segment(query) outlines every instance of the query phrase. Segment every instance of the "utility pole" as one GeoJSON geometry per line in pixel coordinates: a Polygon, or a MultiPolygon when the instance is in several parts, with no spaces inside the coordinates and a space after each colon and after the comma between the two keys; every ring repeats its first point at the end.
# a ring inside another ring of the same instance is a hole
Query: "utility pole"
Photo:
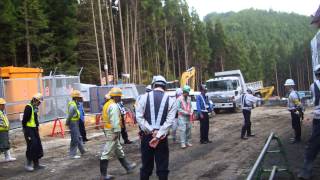
{"type": "Polygon", "coordinates": [[[95,38],[96,45],[97,55],[99,66],[99,73],[100,81],[100,85],[104,85],[102,83],[102,79],[101,64],[101,60],[100,58],[99,47],[97,33],[95,20],[95,16],[94,9],[93,0],[91,0],[92,15],[93,19],[94,30],[95,38]]]}
{"type": "Polygon", "coordinates": [[[106,47],[105,42],[103,22],[101,8],[101,4],[100,0],[98,0],[98,7],[99,13],[100,25],[101,31],[102,41],[103,53],[104,61],[104,65],[106,77],[106,82],[107,86],[109,84],[108,81],[108,66],[107,62],[106,47]]]}

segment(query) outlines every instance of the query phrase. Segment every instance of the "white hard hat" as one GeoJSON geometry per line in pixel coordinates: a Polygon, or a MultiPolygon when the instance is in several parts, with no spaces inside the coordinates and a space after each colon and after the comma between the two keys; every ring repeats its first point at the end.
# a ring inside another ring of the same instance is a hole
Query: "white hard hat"
{"type": "Polygon", "coordinates": [[[183,92],[181,88],[177,88],[176,91],[176,96],[178,96],[182,95],[183,92]]]}
{"type": "Polygon", "coordinates": [[[146,92],[151,92],[152,90],[152,86],[150,85],[149,84],[146,88],[146,92]]]}
{"type": "Polygon", "coordinates": [[[314,73],[316,74],[320,74],[320,64],[319,64],[315,66],[314,69],[314,73]]]}
{"type": "Polygon", "coordinates": [[[248,86],[247,91],[248,93],[253,94],[253,89],[249,87],[248,86]]]}
{"type": "Polygon", "coordinates": [[[294,80],[290,79],[287,79],[285,82],[284,86],[294,86],[295,84],[294,80]]]}
{"type": "Polygon", "coordinates": [[[163,76],[159,75],[153,77],[152,85],[156,85],[154,84],[166,86],[167,82],[165,78],[163,76]]]}

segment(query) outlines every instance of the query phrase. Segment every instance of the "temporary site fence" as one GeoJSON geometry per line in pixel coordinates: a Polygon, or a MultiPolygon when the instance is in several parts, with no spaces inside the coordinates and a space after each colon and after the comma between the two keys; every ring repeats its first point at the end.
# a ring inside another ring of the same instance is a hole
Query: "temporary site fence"
{"type": "Polygon", "coordinates": [[[21,126],[21,121],[23,114],[24,108],[30,101],[33,95],[38,92],[43,93],[44,99],[39,108],[39,122],[41,123],[51,121],[57,118],[66,117],[67,104],[70,100],[70,92],[76,88],[75,84],[80,83],[80,76],[67,76],[61,75],[59,76],[48,76],[40,78],[29,78],[7,79],[0,79],[0,95],[6,99],[7,103],[6,108],[6,112],[11,123],[11,128],[16,128],[21,126]]]}

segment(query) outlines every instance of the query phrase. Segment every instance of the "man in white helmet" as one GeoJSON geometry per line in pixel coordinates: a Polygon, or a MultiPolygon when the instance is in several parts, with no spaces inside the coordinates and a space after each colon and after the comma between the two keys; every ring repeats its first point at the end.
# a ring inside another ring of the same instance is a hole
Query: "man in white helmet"
{"type": "Polygon", "coordinates": [[[316,76],[316,81],[311,85],[310,90],[312,92],[314,103],[315,108],[314,106],[313,116],[314,114],[313,120],[313,124],[311,137],[309,138],[308,143],[305,150],[304,159],[304,163],[302,169],[298,175],[299,178],[304,179],[310,179],[312,175],[313,164],[320,150],[320,65],[318,65],[314,68],[315,78],[316,76]]]}
{"type": "Polygon", "coordinates": [[[43,165],[39,164],[39,158],[40,160],[43,156],[43,149],[39,133],[39,118],[38,114],[40,105],[43,100],[43,98],[42,94],[38,93],[32,97],[32,98],[31,102],[26,105],[24,111],[22,123],[23,131],[27,146],[26,153],[27,163],[26,161],[25,169],[30,172],[39,169],[43,169],[46,167],[43,165]]]}
{"type": "Polygon", "coordinates": [[[136,115],[137,121],[141,130],[140,134],[141,136],[141,150],[142,166],[140,170],[140,180],[148,180],[152,173],[154,166],[154,161],[155,161],[157,169],[156,173],[160,180],[168,180],[168,176],[169,172],[168,168],[169,164],[169,152],[167,136],[169,129],[172,125],[176,115],[176,104],[172,98],[165,94],[165,90],[167,82],[163,76],[155,76],[152,83],[153,87],[153,91],[152,91],[141,96],[141,97],[136,104],[136,115]]]}
{"type": "Polygon", "coordinates": [[[298,94],[294,89],[295,84],[294,80],[290,79],[287,79],[284,85],[289,94],[288,99],[288,110],[290,111],[292,120],[292,128],[294,129],[295,137],[291,139],[291,142],[292,144],[297,143],[301,141],[301,130],[300,115],[299,111],[301,108],[301,104],[300,99],[298,94]]]}
{"type": "Polygon", "coordinates": [[[247,137],[251,137],[255,136],[251,131],[251,111],[254,105],[260,98],[253,96],[253,90],[250,88],[248,88],[246,93],[241,96],[241,102],[242,110],[244,118],[244,124],[241,131],[241,139],[245,140],[249,138],[247,137]]]}

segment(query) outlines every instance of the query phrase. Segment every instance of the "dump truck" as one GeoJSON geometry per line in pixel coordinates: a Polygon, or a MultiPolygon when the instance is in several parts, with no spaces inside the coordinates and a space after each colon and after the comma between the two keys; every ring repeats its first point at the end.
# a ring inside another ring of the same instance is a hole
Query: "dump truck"
{"type": "Polygon", "coordinates": [[[206,86],[208,90],[207,95],[209,99],[215,104],[214,110],[217,114],[218,113],[222,110],[229,110],[233,112],[237,112],[241,107],[240,97],[242,93],[246,92],[247,88],[242,74],[240,70],[232,70],[230,71],[216,72],[215,74],[215,78],[207,80],[206,82],[206,86]]]}

